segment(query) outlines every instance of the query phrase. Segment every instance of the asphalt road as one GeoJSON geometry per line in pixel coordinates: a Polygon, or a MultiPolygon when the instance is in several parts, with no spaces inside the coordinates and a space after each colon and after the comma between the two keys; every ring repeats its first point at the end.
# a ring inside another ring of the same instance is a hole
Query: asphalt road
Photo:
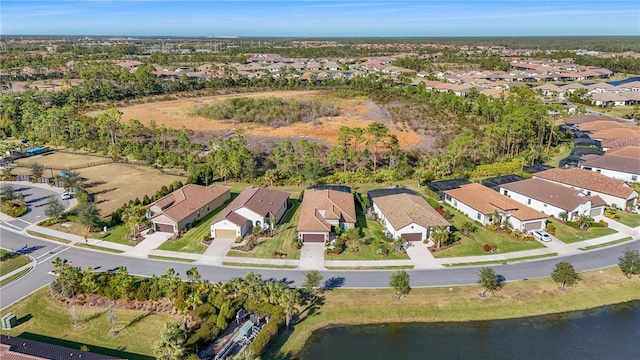
{"type": "Polygon", "coordinates": [[[62,200],[59,194],[53,191],[36,187],[24,186],[19,185],[14,187],[15,191],[22,194],[25,202],[28,207],[28,211],[21,217],[4,223],[6,226],[16,230],[24,230],[27,226],[45,219],[44,210],[49,199],[55,197],[61,200],[65,208],[69,208],[69,200],[62,200]]]}
{"type": "MultiPolygon", "coordinates": [[[[72,247],[37,239],[1,228],[0,235],[2,248],[17,249],[27,246],[29,254],[37,260],[37,266],[29,274],[17,281],[0,288],[0,307],[4,308],[50,282],[54,277],[49,273],[52,269],[52,261],[58,256],[73,262],[74,266],[86,267],[90,266],[99,271],[114,271],[120,266],[125,266],[133,274],[149,276],[153,274],[161,275],[171,266],[183,277],[189,267],[196,266],[203,278],[212,282],[225,281],[238,276],[243,276],[250,271],[261,274],[264,279],[272,279],[286,282],[293,285],[300,285],[303,278],[302,272],[294,269],[252,269],[202,265],[135,258],[72,247]]],[[[411,287],[468,285],[477,283],[478,267],[461,267],[435,270],[409,270],[411,287]]],[[[364,288],[379,288],[388,286],[390,271],[322,271],[327,287],[364,288]]],[[[640,249],[639,239],[563,258],[562,261],[568,261],[579,271],[597,269],[617,264],[619,256],[625,248],[640,249]]],[[[514,264],[492,266],[498,275],[502,276],[507,281],[548,277],[559,258],[550,258],[514,264]]]]}

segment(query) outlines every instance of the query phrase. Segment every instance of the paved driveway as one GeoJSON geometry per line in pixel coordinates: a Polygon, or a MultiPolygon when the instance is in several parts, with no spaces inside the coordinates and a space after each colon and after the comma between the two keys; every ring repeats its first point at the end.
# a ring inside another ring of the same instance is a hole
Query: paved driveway
{"type": "Polygon", "coordinates": [[[310,243],[305,243],[302,247],[300,257],[299,268],[304,269],[325,270],[324,265],[324,254],[325,248],[324,243],[312,243],[308,242],[310,243]]]}
{"type": "Polygon", "coordinates": [[[411,242],[409,247],[407,249],[407,254],[410,258],[413,263],[415,269],[441,268],[442,266],[438,264],[435,260],[433,256],[427,247],[427,244],[420,242],[411,242]]]}

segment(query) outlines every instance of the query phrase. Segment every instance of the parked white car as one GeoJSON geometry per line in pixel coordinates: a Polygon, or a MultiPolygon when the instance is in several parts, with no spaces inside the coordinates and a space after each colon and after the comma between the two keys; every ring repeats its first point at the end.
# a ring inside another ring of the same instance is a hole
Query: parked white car
{"type": "Polygon", "coordinates": [[[71,195],[70,193],[65,191],[60,194],[62,199],[65,200],[71,199],[71,195]]]}
{"type": "Polygon", "coordinates": [[[537,239],[543,242],[548,242],[552,241],[552,238],[546,231],[542,230],[536,230],[531,233],[536,239],[537,239]]]}

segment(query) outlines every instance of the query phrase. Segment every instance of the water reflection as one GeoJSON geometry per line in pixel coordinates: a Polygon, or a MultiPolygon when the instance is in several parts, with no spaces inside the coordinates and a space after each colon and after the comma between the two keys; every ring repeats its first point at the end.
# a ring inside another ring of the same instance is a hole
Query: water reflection
{"type": "Polygon", "coordinates": [[[493,321],[458,323],[398,324],[342,327],[337,327],[320,330],[311,337],[300,355],[301,359],[309,360],[374,359],[554,359],[569,360],[600,359],[640,359],[640,300],[629,303],[611,306],[580,312],[557,314],[529,318],[493,321]]]}

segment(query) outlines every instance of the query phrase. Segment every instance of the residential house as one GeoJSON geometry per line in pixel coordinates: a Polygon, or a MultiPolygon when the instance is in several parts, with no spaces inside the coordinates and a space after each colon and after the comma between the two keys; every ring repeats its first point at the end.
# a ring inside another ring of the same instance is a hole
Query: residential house
{"type": "Polygon", "coordinates": [[[622,180],[610,178],[599,173],[579,168],[561,169],[556,168],[532,174],[534,178],[538,178],[554,182],[564,186],[579,190],[583,194],[587,196],[600,196],[610,207],[626,209],[636,204],[638,196],[637,192],[622,180]]]}
{"type": "Polygon", "coordinates": [[[230,188],[216,185],[209,187],[193,184],[188,184],[173,192],[150,204],[148,209],[147,216],[151,221],[154,231],[178,233],[182,230],[191,228],[194,222],[201,219],[222,205],[226,201],[230,199],[230,188]]]}
{"type": "Polygon", "coordinates": [[[585,215],[593,217],[604,214],[605,202],[598,196],[585,196],[578,190],[563,186],[553,182],[536,178],[529,179],[505,184],[500,187],[500,193],[545,214],[548,214],[557,218],[561,218],[560,214],[566,212],[569,220],[581,215],[585,215]]]}
{"type": "Polygon", "coordinates": [[[445,201],[464,214],[471,219],[480,222],[483,226],[493,223],[501,223],[506,220],[510,223],[513,229],[525,232],[543,229],[546,227],[546,220],[549,215],[544,214],[526,205],[520,203],[489,188],[476,183],[463,185],[459,188],[445,191],[445,201]]]}
{"type": "Polygon", "coordinates": [[[591,170],[611,178],[623,180],[629,182],[639,182],[640,174],[640,159],[636,158],[617,155],[613,155],[605,154],[605,155],[582,163],[581,167],[586,170],[591,170]]]}
{"type": "Polygon", "coordinates": [[[232,201],[210,224],[211,234],[211,238],[230,238],[243,237],[252,231],[253,227],[259,227],[263,229],[272,227],[280,221],[286,212],[288,203],[289,193],[266,188],[256,187],[248,187],[232,201]]]}
{"type": "Polygon", "coordinates": [[[305,242],[325,242],[330,240],[330,234],[336,226],[343,230],[349,229],[355,227],[356,219],[355,203],[353,195],[349,192],[329,189],[308,189],[304,192],[297,228],[297,237],[305,242]]]}
{"type": "Polygon", "coordinates": [[[369,191],[368,195],[371,201],[372,206],[372,210],[378,217],[386,228],[391,238],[401,238],[407,241],[422,241],[429,238],[432,227],[437,226],[444,226],[448,228],[451,224],[445,219],[431,206],[427,203],[423,197],[410,190],[404,189],[382,189],[369,191]]]}

